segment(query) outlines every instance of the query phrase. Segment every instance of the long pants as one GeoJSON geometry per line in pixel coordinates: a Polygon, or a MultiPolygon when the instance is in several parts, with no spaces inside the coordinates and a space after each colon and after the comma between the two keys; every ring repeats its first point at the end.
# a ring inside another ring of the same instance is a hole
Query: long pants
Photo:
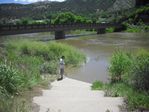
{"type": "Polygon", "coordinates": [[[63,78],[64,73],[64,69],[62,68],[61,67],[60,72],[61,78],[63,78]]]}

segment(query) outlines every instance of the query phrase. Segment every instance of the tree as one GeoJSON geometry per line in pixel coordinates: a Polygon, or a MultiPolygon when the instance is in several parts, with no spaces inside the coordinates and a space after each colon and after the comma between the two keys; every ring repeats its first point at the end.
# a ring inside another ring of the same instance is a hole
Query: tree
{"type": "Polygon", "coordinates": [[[87,21],[88,20],[84,17],[76,15],[70,12],[64,12],[66,13],[61,13],[56,16],[56,18],[55,18],[53,23],[56,24],[65,24],[78,23],[86,23],[87,21]]]}

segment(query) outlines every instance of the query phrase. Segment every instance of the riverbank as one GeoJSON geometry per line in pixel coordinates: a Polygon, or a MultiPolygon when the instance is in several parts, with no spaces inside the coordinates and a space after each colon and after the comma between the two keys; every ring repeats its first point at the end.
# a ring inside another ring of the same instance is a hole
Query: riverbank
{"type": "Polygon", "coordinates": [[[80,64],[85,61],[85,55],[80,52],[80,51],[69,45],[63,44],[56,42],[52,42],[46,43],[37,41],[29,40],[21,39],[23,40],[17,40],[13,39],[15,40],[7,41],[1,49],[0,60],[0,99],[1,97],[0,106],[0,111],[3,112],[19,112],[21,111],[28,112],[32,109],[30,104],[31,104],[30,98],[34,96],[30,94],[26,95],[27,93],[34,92],[32,89],[37,86],[42,88],[49,84],[51,82],[52,76],[55,80],[56,78],[54,74],[57,74],[58,70],[57,68],[59,59],[63,54],[66,58],[65,62],[67,66],[68,65],[78,66],[80,64]],[[48,79],[42,79],[42,76],[46,76],[44,75],[47,74],[48,79]],[[45,86],[40,86],[43,85],[45,86]]]}
{"type": "Polygon", "coordinates": [[[93,89],[98,90],[102,90],[106,91],[106,96],[110,96],[115,97],[119,96],[124,97],[125,101],[124,99],[125,104],[124,109],[126,111],[141,111],[146,112],[144,111],[149,111],[149,103],[148,105],[149,99],[149,86],[148,88],[149,80],[149,76],[148,78],[149,70],[149,52],[144,50],[140,50],[136,53],[130,53],[122,51],[118,51],[114,53],[111,59],[110,66],[109,65],[110,79],[110,83],[105,84],[101,82],[97,81],[93,83],[92,88],[93,89]]]}
{"type": "MultiPolygon", "coordinates": [[[[59,40],[56,42],[61,43],[62,43],[73,46],[74,47],[78,49],[88,57],[89,57],[89,61],[83,66],[81,66],[73,71],[72,69],[66,70],[67,75],[72,78],[75,79],[90,83],[92,83],[97,80],[99,80],[103,82],[109,82],[109,75],[108,69],[110,57],[111,57],[113,52],[117,49],[120,49],[126,51],[134,52],[138,49],[142,48],[147,49],[149,49],[149,44],[148,33],[125,33],[122,32],[118,33],[108,33],[100,35],[85,36],[78,38],[79,37],[62,40],[59,40]]],[[[37,43],[41,39],[47,38],[51,38],[49,35],[49,33],[36,33],[38,34],[33,34],[17,35],[17,39],[15,39],[15,34],[14,36],[10,36],[6,39],[11,39],[11,41],[15,42],[16,46],[18,44],[17,40],[21,39],[20,38],[24,39],[23,38],[27,39],[32,42],[33,40],[37,40],[37,43]]],[[[1,57],[0,59],[4,61],[3,59],[7,59],[4,57],[6,54],[5,50],[2,49],[1,54],[0,52],[1,57]]],[[[30,65],[29,60],[24,60],[24,62],[23,62],[26,66],[29,64],[30,66],[28,67],[32,66],[32,64],[30,65]],[[28,64],[25,64],[25,62],[28,63],[28,64]]],[[[16,59],[17,57],[17,59],[22,58],[22,57],[21,53],[17,53],[16,59]]],[[[30,61],[34,63],[35,59],[33,57],[30,61]]],[[[1,48],[5,47],[6,48],[5,44],[2,44],[1,48]]],[[[15,51],[13,47],[12,48],[12,53],[15,51]]],[[[13,58],[14,56],[8,55],[13,58]]],[[[5,39],[7,38],[3,38],[3,42],[5,39]]],[[[43,42],[48,44],[49,43],[47,42],[43,42]]],[[[38,69],[40,68],[36,68],[35,70],[38,69]]],[[[31,89],[32,90],[33,89],[29,88],[27,89],[31,89]]],[[[22,103],[18,103],[21,104],[22,106],[22,103]]],[[[20,65],[19,63],[18,67],[20,65]]],[[[9,64],[11,63],[6,63],[9,64]]]]}

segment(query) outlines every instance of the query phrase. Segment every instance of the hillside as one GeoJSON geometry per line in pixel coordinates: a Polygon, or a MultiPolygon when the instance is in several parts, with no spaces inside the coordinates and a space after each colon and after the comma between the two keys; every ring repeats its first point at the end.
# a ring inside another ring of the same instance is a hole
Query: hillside
{"type": "Polygon", "coordinates": [[[29,17],[35,19],[41,19],[45,18],[46,15],[52,15],[60,12],[69,11],[73,12],[77,14],[87,16],[93,15],[98,11],[102,11],[100,10],[107,11],[114,11],[126,9],[131,8],[135,6],[135,0],[98,0],[67,0],[64,2],[39,2],[25,5],[21,4],[0,4],[0,16],[1,20],[5,18],[10,19],[16,19],[24,17],[29,17]]]}

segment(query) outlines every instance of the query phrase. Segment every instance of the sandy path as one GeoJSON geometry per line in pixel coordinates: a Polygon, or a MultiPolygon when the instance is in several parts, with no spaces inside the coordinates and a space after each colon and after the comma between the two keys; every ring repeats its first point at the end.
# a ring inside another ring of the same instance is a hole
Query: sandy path
{"type": "Polygon", "coordinates": [[[60,81],[56,81],[52,83],[52,88],[48,90],[43,90],[43,95],[38,97],[34,97],[32,101],[40,106],[40,112],[105,112],[108,110],[111,112],[119,112],[119,110],[118,106],[123,104],[123,98],[119,97],[104,97],[104,92],[102,91],[95,91],[91,90],[91,84],[89,83],[84,82],[68,78],[64,78],[64,79],[60,81]]]}

